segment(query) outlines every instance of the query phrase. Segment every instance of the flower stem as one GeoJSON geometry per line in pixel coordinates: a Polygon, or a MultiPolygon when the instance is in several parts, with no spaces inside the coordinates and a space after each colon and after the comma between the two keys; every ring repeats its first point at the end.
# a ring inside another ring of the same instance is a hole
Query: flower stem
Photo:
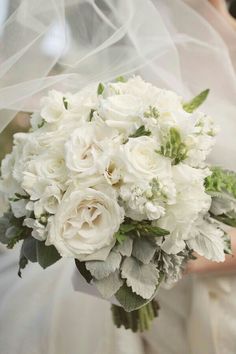
{"type": "Polygon", "coordinates": [[[113,317],[114,324],[119,328],[123,325],[126,329],[130,329],[134,332],[142,332],[146,330],[149,330],[151,325],[153,321],[158,315],[159,305],[156,300],[152,300],[147,304],[135,311],[127,312],[121,307],[113,304],[111,308],[113,317]]]}

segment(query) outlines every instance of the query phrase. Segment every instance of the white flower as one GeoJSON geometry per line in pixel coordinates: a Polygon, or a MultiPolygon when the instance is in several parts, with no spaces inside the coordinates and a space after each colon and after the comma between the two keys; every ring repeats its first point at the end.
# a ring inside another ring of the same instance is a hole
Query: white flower
{"type": "Polygon", "coordinates": [[[115,128],[122,132],[133,132],[137,127],[141,125],[141,117],[143,112],[143,108],[142,103],[138,98],[132,95],[114,95],[116,96],[111,96],[105,99],[100,99],[100,107],[98,111],[99,114],[109,127],[115,128]]]}
{"type": "Polygon", "coordinates": [[[40,199],[43,195],[47,186],[57,184],[61,189],[65,189],[65,184],[67,176],[67,172],[64,159],[63,150],[54,148],[54,150],[46,151],[43,153],[36,156],[27,162],[24,168],[23,175],[22,188],[30,195],[32,200],[40,199]]]}
{"type": "Polygon", "coordinates": [[[50,228],[49,237],[47,242],[54,245],[63,257],[74,257],[78,259],[82,256],[91,254],[100,249],[106,246],[114,244],[114,234],[118,229],[123,220],[123,211],[118,204],[116,199],[113,193],[109,194],[110,189],[106,187],[106,192],[89,188],[84,189],[68,191],[63,198],[55,216],[52,217],[50,228]]]}
{"type": "Polygon", "coordinates": [[[161,194],[160,192],[159,198],[153,198],[153,193],[150,184],[144,181],[136,185],[132,185],[126,184],[120,187],[120,197],[124,203],[125,213],[126,211],[126,216],[130,217],[131,219],[140,221],[143,220],[156,220],[165,214],[165,209],[162,202],[161,194]]]}
{"type": "Polygon", "coordinates": [[[170,159],[164,157],[160,155],[157,151],[159,146],[158,145],[154,138],[144,136],[136,138],[130,138],[128,142],[121,146],[121,155],[123,159],[124,165],[124,181],[128,182],[146,179],[150,180],[154,178],[166,178],[171,176],[171,164],[170,159]]]}
{"type": "Polygon", "coordinates": [[[49,123],[53,123],[57,122],[61,120],[67,112],[65,106],[64,100],[64,95],[60,92],[53,90],[49,92],[48,96],[43,98],[41,101],[42,108],[41,111],[41,116],[45,121],[49,123]]]}
{"type": "Polygon", "coordinates": [[[54,185],[51,185],[46,187],[44,192],[41,198],[33,203],[33,207],[34,213],[36,218],[39,218],[43,213],[55,214],[60,203],[62,197],[62,193],[58,186],[54,185]]]}
{"type": "Polygon", "coordinates": [[[113,146],[113,140],[116,136],[116,132],[112,129],[108,127],[92,122],[91,123],[87,123],[80,128],[74,131],[65,145],[66,164],[68,169],[74,172],[76,172],[76,176],[79,178],[100,174],[104,171],[108,164],[109,160],[110,150],[113,146]]]}
{"type": "Polygon", "coordinates": [[[32,229],[32,231],[31,236],[40,241],[45,241],[47,237],[48,227],[39,222],[39,221],[32,218],[25,218],[23,224],[24,225],[32,229]]]}

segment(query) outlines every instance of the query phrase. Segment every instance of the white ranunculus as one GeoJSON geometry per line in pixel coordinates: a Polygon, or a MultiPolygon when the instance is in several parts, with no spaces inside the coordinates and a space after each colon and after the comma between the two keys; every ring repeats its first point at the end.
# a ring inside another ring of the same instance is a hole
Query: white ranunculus
{"type": "Polygon", "coordinates": [[[126,132],[131,133],[133,130],[138,128],[141,124],[141,119],[143,111],[143,106],[141,101],[136,97],[132,95],[115,95],[109,97],[105,99],[101,98],[100,102],[100,106],[98,112],[101,117],[106,123],[110,127],[115,128],[122,132],[126,132]]]}
{"type": "Polygon", "coordinates": [[[145,179],[150,180],[154,178],[166,178],[171,176],[171,162],[169,158],[164,157],[157,153],[158,147],[156,140],[153,137],[142,136],[137,138],[130,138],[128,142],[121,146],[121,155],[123,159],[124,165],[124,181],[127,182],[135,181],[139,179],[141,180],[145,179]]]}
{"type": "Polygon", "coordinates": [[[65,145],[66,166],[71,171],[76,173],[76,177],[80,178],[95,175],[101,174],[106,168],[110,160],[109,156],[114,144],[114,140],[117,134],[114,130],[108,127],[92,122],[87,123],[80,128],[74,131],[70,137],[65,145]]]}
{"type": "Polygon", "coordinates": [[[124,216],[123,210],[118,204],[113,191],[106,187],[106,191],[88,188],[77,190],[68,191],[63,198],[56,213],[52,218],[50,227],[49,236],[47,243],[54,245],[63,257],[73,257],[79,259],[85,255],[91,255],[100,249],[109,245],[114,246],[114,234],[119,228],[124,216]]]}

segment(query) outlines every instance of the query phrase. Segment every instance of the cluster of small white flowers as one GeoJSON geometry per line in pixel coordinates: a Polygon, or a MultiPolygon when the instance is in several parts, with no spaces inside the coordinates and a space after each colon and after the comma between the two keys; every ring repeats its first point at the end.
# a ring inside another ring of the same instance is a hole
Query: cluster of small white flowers
{"type": "Polygon", "coordinates": [[[183,99],[173,92],[161,89],[143,81],[140,77],[134,77],[125,82],[116,82],[98,86],[92,85],[75,94],[63,94],[53,90],[43,99],[41,112],[33,114],[31,120],[32,130],[28,133],[15,134],[13,151],[2,161],[0,189],[9,202],[15,217],[25,217],[24,224],[33,229],[33,237],[54,245],[62,256],[81,259],[96,252],[112,248],[115,242],[114,237],[125,217],[140,221],[149,220],[171,232],[162,245],[164,252],[175,254],[183,250],[188,242],[197,233],[192,233],[195,224],[199,225],[199,220],[210,208],[211,199],[204,191],[204,178],[210,174],[204,162],[214,142],[215,130],[211,118],[201,113],[187,113],[183,108],[183,99]],[[180,141],[175,141],[170,135],[171,129],[178,134],[180,141]]]}

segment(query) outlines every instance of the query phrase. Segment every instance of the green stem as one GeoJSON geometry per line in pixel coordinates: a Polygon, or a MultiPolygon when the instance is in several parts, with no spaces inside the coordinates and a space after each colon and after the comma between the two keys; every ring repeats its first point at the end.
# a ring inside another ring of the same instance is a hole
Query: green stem
{"type": "Polygon", "coordinates": [[[150,329],[152,322],[158,315],[159,305],[156,300],[153,300],[136,311],[126,312],[122,307],[114,305],[113,304],[111,308],[113,317],[114,324],[119,328],[123,325],[126,329],[130,329],[134,332],[142,332],[146,330],[150,329]]]}

